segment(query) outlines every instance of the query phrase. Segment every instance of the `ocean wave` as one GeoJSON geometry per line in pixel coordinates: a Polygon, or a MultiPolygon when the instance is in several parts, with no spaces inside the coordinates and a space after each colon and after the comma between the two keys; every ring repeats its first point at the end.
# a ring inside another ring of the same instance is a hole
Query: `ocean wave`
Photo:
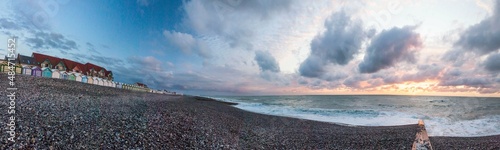
{"type": "MultiPolygon", "coordinates": [[[[282,105],[279,103],[265,103],[244,101],[239,99],[223,98],[213,98],[217,100],[226,102],[239,103],[233,107],[236,107],[245,110],[258,113],[279,116],[291,117],[318,121],[349,125],[362,126],[388,126],[416,124],[420,118],[426,123],[426,128],[430,136],[444,136],[469,137],[495,135],[500,134],[500,115],[489,115],[465,119],[462,117],[456,117],[456,115],[461,115],[455,113],[451,116],[446,113],[440,112],[431,112],[411,111],[404,109],[392,110],[384,109],[389,106],[384,105],[380,107],[380,110],[374,109],[340,109],[310,108],[286,105],[282,105]]],[[[452,107],[445,103],[444,106],[429,106],[438,108],[447,107],[452,107]]],[[[442,103],[439,99],[436,103],[442,103]]]]}

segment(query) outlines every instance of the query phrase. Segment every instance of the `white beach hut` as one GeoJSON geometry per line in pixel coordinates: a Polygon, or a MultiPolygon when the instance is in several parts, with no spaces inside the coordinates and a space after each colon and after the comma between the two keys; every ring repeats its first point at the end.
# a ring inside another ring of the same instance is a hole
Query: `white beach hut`
{"type": "Polygon", "coordinates": [[[61,74],[58,69],[52,69],[52,78],[57,78],[58,79],[62,78],[61,75],[61,74]]]}
{"type": "Polygon", "coordinates": [[[104,79],[100,78],[98,78],[98,82],[99,80],[98,85],[104,86],[104,79]]]}
{"type": "Polygon", "coordinates": [[[27,75],[31,75],[32,73],[31,67],[26,65],[23,66],[22,74],[27,75]]]}
{"type": "Polygon", "coordinates": [[[109,86],[109,81],[105,79],[103,79],[103,86],[109,86]]]}
{"type": "Polygon", "coordinates": [[[99,83],[99,78],[95,77],[93,77],[93,84],[98,85],[99,83]]]}
{"type": "Polygon", "coordinates": [[[75,81],[80,82],[82,82],[82,74],[79,73],[75,73],[76,78],[75,76],[75,81]]]}

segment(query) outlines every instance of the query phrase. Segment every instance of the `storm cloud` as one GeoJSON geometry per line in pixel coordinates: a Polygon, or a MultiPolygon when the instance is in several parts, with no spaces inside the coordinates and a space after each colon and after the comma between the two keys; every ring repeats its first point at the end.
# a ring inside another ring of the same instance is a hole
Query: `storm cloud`
{"type": "Polygon", "coordinates": [[[416,28],[413,26],[406,26],[402,28],[395,27],[389,30],[385,30],[383,31],[373,39],[368,47],[365,55],[363,61],[359,65],[359,71],[362,73],[373,73],[383,69],[388,68],[393,66],[400,61],[415,62],[415,54],[422,46],[422,42],[419,34],[412,31],[416,28]]]}
{"type": "Polygon", "coordinates": [[[50,32],[52,33],[42,32],[35,32],[35,37],[29,38],[26,39],[27,45],[34,49],[50,49],[50,48],[66,50],[72,50],[77,49],[77,45],[75,41],[68,39],[64,36],[62,34],[56,33],[50,32]]]}
{"type": "Polygon", "coordinates": [[[364,39],[366,39],[366,35],[363,29],[361,21],[353,20],[345,12],[341,11],[333,14],[326,20],[324,24],[326,31],[317,35],[314,38],[311,43],[311,51],[310,55],[300,66],[299,71],[302,76],[309,77],[319,77],[325,73],[325,65],[332,64],[345,65],[354,58],[354,55],[358,53],[364,39]]]}
{"type": "Polygon", "coordinates": [[[494,53],[496,54],[492,54],[488,56],[484,63],[485,69],[492,72],[500,72],[500,53],[494,53]]]}
{"type": "Polygon", "coordinates": [[[495,6],[494,11],[491,17],[487,18],[479,23],[475,25],[471,26],[462,33],[459,40],[454,44],[455,47],[462,48],[459,50],[471,51],[481,55],[487,54],[496,51],[500,49],[500,0],[495,0],[495,6]]]}
{"type": "Polygon", "coordinates": [[[261,71],[281,72],[278,64],[274,57],[268,52],[266,51],[256,51],[255,54],[255,60],[257,63],[261,71]]]}

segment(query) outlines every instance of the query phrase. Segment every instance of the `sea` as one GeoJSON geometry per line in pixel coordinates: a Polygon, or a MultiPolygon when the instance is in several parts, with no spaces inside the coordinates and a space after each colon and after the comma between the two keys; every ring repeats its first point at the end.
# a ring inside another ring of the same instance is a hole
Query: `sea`
{"type": "Polygon", "coordinates": [[[271,115],[297,118],[355,126],[390,126],[412,124],[417,124],[420,118],[424,121],[429,136],[475,137],[479,136],[500,135],[500,98],[488,97],[451,97],[429,96],[400,96],[364,95],[360,96],[350,95],[316,95],[312,96],[205,96],[221,101],[238,103],[235,107],[252,112],[271,115]]]}

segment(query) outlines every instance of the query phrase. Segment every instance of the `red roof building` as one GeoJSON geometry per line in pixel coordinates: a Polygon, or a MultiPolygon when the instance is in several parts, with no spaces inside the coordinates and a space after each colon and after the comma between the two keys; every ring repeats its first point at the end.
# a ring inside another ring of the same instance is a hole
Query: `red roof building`
{"type": "Polygon", "coordinates": [[[61,71],[72,72],[83,73],[84,75],[97,77],[113,81],[113,75],[111,71],[109,71],[102,67],[91,63],[82,64],[68,59],[63,59],[56,57],[51,56],[37,53],[33,53],[32,56],[34,59],[36,65],[42,68],[47,67],[51,69],[57,69],[61,71]]]}

